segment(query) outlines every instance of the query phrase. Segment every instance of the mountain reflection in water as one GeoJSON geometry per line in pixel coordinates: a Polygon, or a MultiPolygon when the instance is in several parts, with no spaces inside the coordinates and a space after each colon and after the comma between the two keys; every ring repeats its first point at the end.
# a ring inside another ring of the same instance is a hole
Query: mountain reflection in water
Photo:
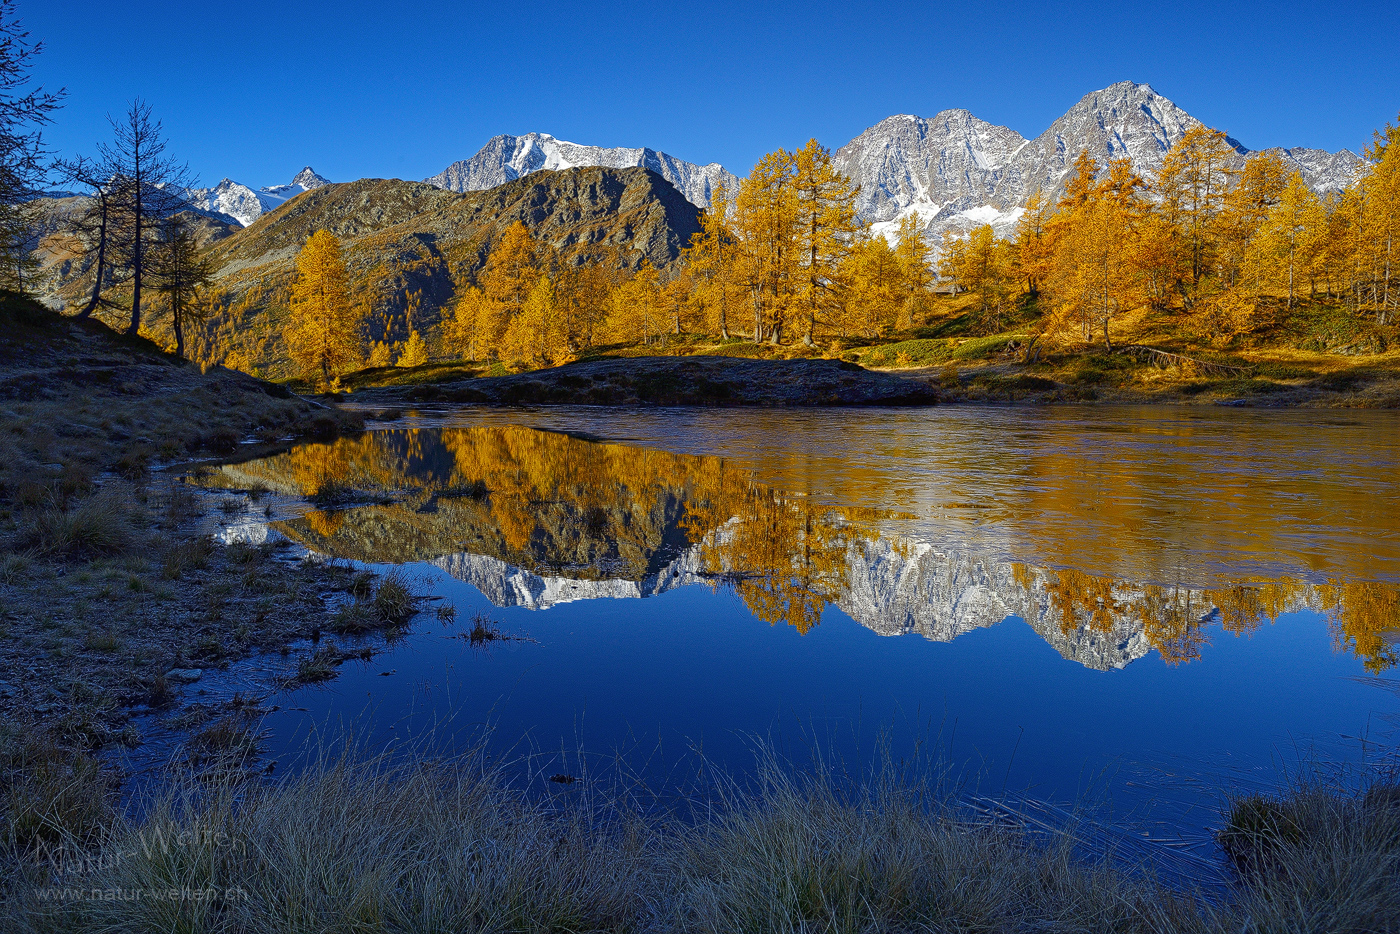
{"type": "MultiPolygon", "coordinates": [[[[328,504],[272,527],[322,555],[379,563],[430,562],[478,589],[496,605],[541,608],[578,599],[647,597],[690,584],[733,590],[757,619],[809,631],[832,604],[863,625],[884,635],[917,633],[938,642],[1018,616],[1065,657],[1099,670],[1120,668],[1154,650],[1170,665],[1198,660],[1213,626],[1242,635],[1300,608],[1326,615],[1336,645],[1356,655],[1373,674],[1396,665],[1400,643],[1400,595],[1395,582],[1376,578],[1376,567],[1394,557],[1369,548],[1330,554],[1320,572],[1313,561],[1286,575],[1232,577],[1229,570],[1277,566],[1288,530],[1262,521],[1257,535],[1233,535],[1225,548],[1214,517],[1204,516],[1172,530],[1177,545],[1197,537],[1223,571],[1195,579],[1177,569],[1151,580],[1124,580],[1113,572],[1119,566],[1161,569],[1159,537],[1140,533],[1141,517],[1154,509],[1137,485],[1191,484],[1192,475],[1159,477],[1146,470],[1093,475],[1082,485],[1025,483],[1008,540],[996,549],[960,548],[918,540],[908,511],[823,503],[815,497],[776,490],[758,481],[748,467],[722,457],[679,454],[506,424],[480,427],[383,430],[222,468],[211,482],[234,487],[261,486],[328,504]],[[1046,516],[1076,514],[1089,514],[1109,532],[1083,538],[1046,516]],[[1104,489],[1113,476],[1133,478],[1124,490],[1104,489]]],[[[1364,493],[1338,482],[1334,501],[1306,500],[1314,520],[1367,513],[1364,493]]],[[[1084,474],[1071,452],[1051,452],[1022,472],[1084,474]]],[[[1227,521],[1240,522],[1238,494],[1213,490],[1229,506],[1227,521]]],[[[1006,521],[1005,496],[989,508],[1006,521]]],[[[882,502],[906,502],[894,490],[882,502]]]]}

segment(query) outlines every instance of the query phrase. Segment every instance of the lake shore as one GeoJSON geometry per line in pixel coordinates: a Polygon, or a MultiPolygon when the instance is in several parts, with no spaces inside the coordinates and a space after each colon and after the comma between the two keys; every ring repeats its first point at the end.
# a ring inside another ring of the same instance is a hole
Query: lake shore
{"type": "MultiPolygon", "coordinates": [[[[209,534],[234,517],[262,518],[262,491],[208,492],[178,476],[205,461],[277,451],[303,439],[329,439],[363,428],[362,416],[295,396],[283,388],[219,367],[204,374],[142,339],[116,334],[101,323],[64,319],[10,296],[0,300],[0,318],[9,338],[0,353],[0,636],[0,770],[10,791],[0,803],[11,836],[39,832],[47,821],[72,819],[101,806],[120,777],[101,762],[148,740],[151,730],[187,742],[190,759],[216,757],[245,741],[257,699],[247,695],[235,703],[201,697],[205,676],[260,653],[283,653],[339,626],[327,593],[342,594],[351,605],[378,593],[373,577],[333,563],[299,560],[281,543],[216,542],[209,534]]],[[[285,678],[328,678],[341,658],[324,646],[287,657],[285,678]]],[[[378,628],[403,621],[403,612],[359,617],[355,627],[378,628]]],[[[279,686],[264,677],[262,694],[279,686]]]]}
{"type": "Polygon", "coordinates": [[[922,406],[942,403],[1143,405],[1223,405],[1268,408],[1400,408],[1400,375],[1385,367],[1359,368],[1338,373],[1299,375],[1285,371],[1278,376],[1226,371],[1196,373],[1188,364],[1186,373],[1143,366],[1125,367],[1122,371],[1082,370],[1071,375],[1057,369],[1013,363],[972,361],[960,365],[868,369],[850,361],[818,358],[764,359],[714,355],[601,358],[515,374],[493,376],[464,374],[464,367],[434,367],[370,374],[346,397],[359,404],[388,406],[443,402],[494,406],[545,405],[769,407],[922,406]]]}

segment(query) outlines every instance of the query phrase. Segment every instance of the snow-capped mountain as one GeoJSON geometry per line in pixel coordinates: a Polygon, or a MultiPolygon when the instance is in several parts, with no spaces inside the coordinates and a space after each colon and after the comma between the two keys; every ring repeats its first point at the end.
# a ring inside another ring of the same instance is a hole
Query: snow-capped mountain
{"type": "MultiPolygon", "coordinates": [[[[886,118],[834,153],[836,165],[862,187],[857,207],[878,232],[890,236],[902,218],[914,215],[929,236],[989,222],[1000,236],[1010,234],[1028,198],[1038,190],[1053,196],[1062,188],[1079,153],[1086,150],[1102,165],[1111,159],[1128,157],[1139,174],[1155,177],[1167,152],[1199,121],[1144,83],[1120,82],[1085,96],[1031,141],[1008,128],[988,124],[964,110],[947,110],[929,119],[906,115],[886,118]]],[[[1344,189],[1362,165],[1360,158],[1346,150],[1336,153],[1305,149],[1275,149],[1318,194],[1344,189]]],[[[1251,151],[1235,140],[1228,140],[1242,160],[1251,151]]]]}
{"type": "Polygon", "coordinates": [[[607,148],[577,144],[555,138],[547,134],[531,132],[522,136],[499,135],[491,139],[471,159],[455,162],[438,174],[423,180],[437,187],[458,192],[490,189],[536,171],[591,166],[615,168],[642,167],[655,171],[670,182],[692,203],[700,207],[708,207],[713,190],[721,183],[731,192],[737,189],[738,179],[717,163],[699,166],[648,148],[607,148]]]}
{"type": "Polygon", "coordinates": [[[269,186],[256,190],[227,178],[210,188],[192,189],[187,193],[188,200],[198,209],[218,215],[247,227],[260,216],[272,210],[299,194],[331,183],[307,165],[288,184],[269,186]]]}

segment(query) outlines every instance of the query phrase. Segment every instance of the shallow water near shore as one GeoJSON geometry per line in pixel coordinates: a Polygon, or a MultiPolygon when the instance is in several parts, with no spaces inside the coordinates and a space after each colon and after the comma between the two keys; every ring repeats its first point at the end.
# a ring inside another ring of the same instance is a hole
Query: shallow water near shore
{"type": "Polygon", "coordinates": [[[476,741],[488,725],[500,755],[536,750],[558,773],[583,776],[619,750],[653,782],[683,781],[699,757],[742,775],[761,736],[800,760],[814,741],[853,770],[867,765],[883,729],[900,755],[924,739],[955,769],[965,796],[1044,802],[1103,801],[1118,825],[1203,859],[1226,792],[1276,786],[1290,770],[1314,762],[1355,775],[1395,760],[1400,734],[1400,478],[1400,416],[1391,413],[1275,412],[1157,408],[943,408],[906,410],[423,409],[350,438],[221,468],[213,485],[269,488],[296,507],[236,527],[237,536],[284,536],[320,555],[409,571],[435,597],[406,634],[368,662],[346,662],[334,681],[280,695],[266,723],[268,757],[288,764],[307,738],[350,726],[368,748],[430,739],[440,749],[476,741]],[[481,614],[509,638],[474,643],[463,637],[481,614]],[[444,602],[455,608],[455,621],[433,613],[444,602]]]}

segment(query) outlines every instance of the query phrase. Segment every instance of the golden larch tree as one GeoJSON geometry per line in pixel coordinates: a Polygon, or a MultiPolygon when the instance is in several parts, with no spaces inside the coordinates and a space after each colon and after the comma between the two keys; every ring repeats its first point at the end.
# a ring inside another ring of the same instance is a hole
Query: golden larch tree
{"type": "Polygon", "coordinates": [[[309,238],[296,257],[297,275],[292,285],[290,322],[286,334],[289,356],[305,375],[319,373],[323,385],[361,360],[361,343],[359,329],[362,314],[351,303],[349,280],[338,239],[327,231],[320,229],[309,238]]]}
{"type": "Polygon", "coordinates": [[[836,303],[840,264],[848,251],[854,234],[864,226],[856,217],[855,200],[860,189],[834,167],[829,149],[820,145],[816,139],[810,139],[805,147],[791,155],[792,171],[791,185],[796,197],[796,234],[800,279],[796,286],[797,302],[801,309],[804,346],[813,346],[818,317],[836,303]]]}

